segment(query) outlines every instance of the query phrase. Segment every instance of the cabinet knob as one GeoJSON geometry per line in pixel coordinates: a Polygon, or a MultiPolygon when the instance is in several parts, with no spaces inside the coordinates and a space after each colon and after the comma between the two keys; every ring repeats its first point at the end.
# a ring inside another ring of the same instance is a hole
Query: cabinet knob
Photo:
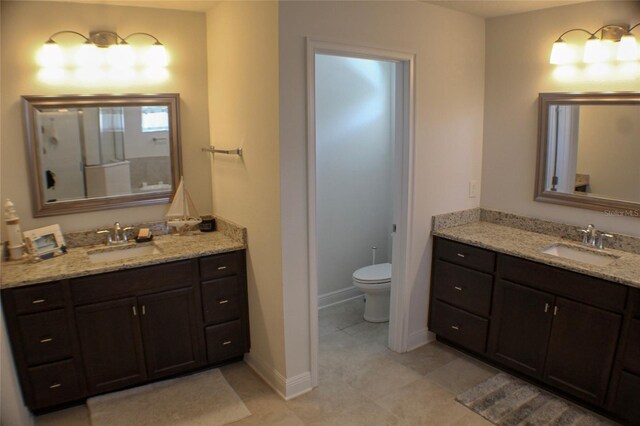
{"type": "Polygon", "coordinates": [[[33,301],[32,299],[32,304],[38,304],[43,303],[47,300],[45,299],[34,299],[33,301]]]}
{"type": "Polygon", "coordinates": [[[58,388],[62,386],[60,383],[55,383],[51,385],[50,384],[49,388],[52,389],[58,388]]]}
{"type": "Polygon", "coordinates": [[[40,340],[40,343],[47,343],[53,341],[53,338],[47,337],[49,338],[44,338],[40,340]]]}
{"type": "Polygon", "coordinates": [[[454,289],[458,291],[463,291],[463,288],[459,286],[454,286],[454,289]]]}
{"type": "Polygon", "coordinates": [[[451,328],[454,330],[459,330],[459,326],[457,325],[451,325],[451,328]]]}
{"type": "Polygon", "coordinates": [[[223,344],[224,345],[228,345],[232,343],[230,340],[226,340],[228,341],[224,341],[223,344]]]}

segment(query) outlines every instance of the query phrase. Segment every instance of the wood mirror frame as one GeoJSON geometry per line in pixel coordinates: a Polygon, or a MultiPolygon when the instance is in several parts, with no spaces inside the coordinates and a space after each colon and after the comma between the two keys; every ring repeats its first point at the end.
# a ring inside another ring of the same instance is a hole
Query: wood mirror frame
{"type": "Polygon", "coordinates": [[[546,189],[547,175],[546,177],[549,144],[547,138],[549,131],[549,107],[553,105],[629,105],[640,106],[640,92],[604,92],[602,93],[540,93],[538,108],[538,147],[535,194],[534,200],[544,202],[601,211],[615,215],[623,216],[640,217],[640,202],[628,201],[605,196],[601,194],[577,193],[567,193],[551,191],[546,189]]]}
{"type": "Polygon", "coordinates": [[[22,96],[26,134],[33,213],[33,217],[49,216],[155,204],[167,203],[171,200],[182,174],[181,147],[180,143],[179,94],[128,94],[124,95],[73,95],[51,96],[22,96]],[[46,202],[44,176],[39,169],[38,142],[37,136],[39,131],[35,113],[45,109],[133,107],[153,106],[168,106],[169,133],[169,141],[171,189],[118,195],[81,198],[51,202],[46,202]]]}

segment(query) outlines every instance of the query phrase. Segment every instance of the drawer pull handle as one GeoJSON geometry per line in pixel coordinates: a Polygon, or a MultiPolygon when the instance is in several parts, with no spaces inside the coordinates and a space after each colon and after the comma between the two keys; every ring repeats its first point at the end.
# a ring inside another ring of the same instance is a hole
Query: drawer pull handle
{"type": "Polygon", "coordinates": [[[458,291],[463,291],[462,287],[458,286],[454,286],[454,289],[458,291]]]}
{"type": "Polygon", "coordinates": [[[49,386],[50,389],[58,388],[62,386],[60,383],[56,383],[49,386]]]}
{"type": "Polygon", "coordinates": [[[457,253],[457,256],[463,258],[465,258],[466,255],[463,253],[457,253]]]}
{"type": "Polygon", "coordinates": [[[547,313],[550,307],[549,303],[547,303],[549,302],[545,303],[544,312],[547,313]]]}
{"type": "Polygon", "coordinates": [[[32,304],[38,304],[43,303],[47,300],[45,299],[34,299],[32,302],[32,304]]]}
{"type": "Polygon", "coordinates": [[[231,344],[231,342],[229,339],[228,341],[224,341],[223,344],[223,345],[227,345],[231,344]]]}
{"type": "Polygon", "coordinates": [[[53,338],[43,338],[45,339],[41,339],[40,342],[41,343],[47,343],[53,341],[53,338]]]}
{"type": "Polygon", "coordinates": [[[556,306],[558,305],[554,306],[554,310],[553,315],[556,316],[558,312],[558,306],[556,306]]]}
{"type": "Polygon", "coordinates": [[[451,328],[454,330],[459,330],[459,326],[457,325],[451,325],[451,328]]]}
{"type": "Polygon", "coordinates": [[[225,300],[221,300],[220,299],[219,304],[225,304],[229,302],[227,299],[223,299],[225,300]]]}
{"type": "Polygon", "coordinates": [[[227,268],[227,266],[221,266],[216,269],[218,270],[223,270],[227,268]]]}

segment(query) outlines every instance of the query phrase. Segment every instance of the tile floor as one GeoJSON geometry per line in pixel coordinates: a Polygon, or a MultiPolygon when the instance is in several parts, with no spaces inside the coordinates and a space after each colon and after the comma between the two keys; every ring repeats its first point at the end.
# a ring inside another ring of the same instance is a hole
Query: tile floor
{"type": "MultiPolygon", "coordinates": [[[[386,349],[388,324],[365,323],[362,318],[364,304],[361,298],[352,301],[320,310],[319,316],[320,332],[320,385],[311,392],[290,401],[284,401],[243,362],[220,368],[226,378],[253,415],[233,424],[235,425],[431,425],[458,425],[462,426],[491,425],[486,420],[454,401],[455,396],[492,376],[497,370],[435,341],[406,354],[398,354],[386,349]]],[[[37,417],[36,426],[91,426],[85,405],[37,417]]]]}

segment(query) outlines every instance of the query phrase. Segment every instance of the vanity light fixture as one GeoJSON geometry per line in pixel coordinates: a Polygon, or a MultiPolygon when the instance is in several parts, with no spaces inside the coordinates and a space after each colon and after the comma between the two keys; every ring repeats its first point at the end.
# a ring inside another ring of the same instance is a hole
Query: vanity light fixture
{"type": "Polygon", "coordinates": [[[78,32],[70,30],[63,30],[52,34],[42,47],[38,58],[40,65],[46,68],[61,68],[67,65],[73,65],[66,61],[62,50],[54,38],[63,34],[70,34],[81,37],[85,42],[78,48],[73,61],[76,66],[80,68],[90,67],[95,68],[106,65],[113,69],[125,69],[132,68],[136,63],[145,68],[162,68],[168,65],[169,57],[163,44],[153,35],[143,32],[136,32],[124,37],[112,31],[101,31],[91,32],[88,37],[78,32]],[[154,43],[138,55],[127,40],[136,36],[146,36],[153,39],[154,43]]]}
{"type": "Polygon", "coordinates": [[[633,26],[625,25],[605,25],[593,32],[580,28],[576,28],[565,31],[554,43],[552,49],[550,59],[550,64],[562,65],[575,63],[578,56],[574,47],[569,45],[563,38],[566,34],[575,31],[585,32],[589,37],[585,42],[582,61],[585,63],[596,63],[605,62],[613,60],[624,61],[635,61],[639,59],[637,43],[636,37],[630,32],[640,25],[640,23],[633,26]]]}

